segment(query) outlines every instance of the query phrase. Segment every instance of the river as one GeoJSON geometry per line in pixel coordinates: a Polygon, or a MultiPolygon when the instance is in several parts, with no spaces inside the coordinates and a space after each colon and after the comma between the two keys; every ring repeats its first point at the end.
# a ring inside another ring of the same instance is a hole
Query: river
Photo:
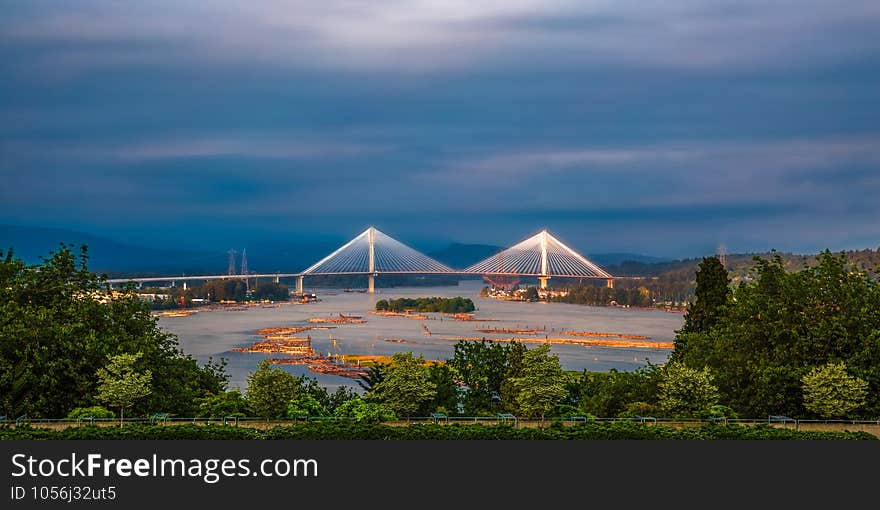
{"type": "MultiPolygon", "coordinates": [[[[321,301],[307,304],[287,304],[272,308],[254,307],[241,311],[203,311],[187,317],[160,317],[160,327],[178,336],[182,350],[204,363],[209,357],[227,359],[231,388],[245,389],[248,375],[266,354],[231,352],[234,347],[245,347],[260,339],[256,330],[266,327],[306,325],[308,318],[336,316],[340,313],[361,316],[368,321],[364,324],[340,324],[331,329],[308,331],[314,349],[321,353],[388,355],[401,351],[411,351],[428,359],[443,360],[451,357],[455,342],[442,338],[451,336],[491,338],[495,335],[476,332],[477,328],[545,329],[551,338],[562,331],[595,331],[647,336],[654,341],[670,342],[683,322],[682,314],[651,310],[585,306],[559,303],[502,301],[478,296],[483,282],[461,281],[460,286],[378,289],[375,295],[359,292],[345,292],[339,289],[315,289],[321,301]],[[426,320],[369,315],[377,300],[401,297],[424,297],[429,296],[451,297],[460,296],[471,298],[477,307],[476,318],[498,319],[491,322],[464,322],[433,314],[426,320]],[[413,343],[388,343],[385,338],[399,338],[413,343]],[[423,324],[431,331],[431,335],[426,334],[423,324]]],[[[565,369],[603,371],[611,369],[630,371],[646,364],[646,359],[654,363],[664,363],[669,355],[669,349],[566,345],[552,345],[552,351],[558,355],[565,369]]],[[[279,365],[292,373],[310,375],[332,390],[339,385],[357,386],[354,380],[333,375],[313,374],[303,365],[279,365]]],[[[505,334],[500,337],[526,336],[505,334]]]]}

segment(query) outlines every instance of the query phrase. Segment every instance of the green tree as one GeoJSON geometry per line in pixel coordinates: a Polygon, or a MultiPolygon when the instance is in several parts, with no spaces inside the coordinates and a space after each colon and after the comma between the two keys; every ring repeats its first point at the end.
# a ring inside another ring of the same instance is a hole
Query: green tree
{"type": "Polygon", "coordinates": [[[453,357],[447,362],[455,372],[458,381],[466,387],[462,400],[465,415],[475,416],[488,413],[501,402],[501,388],[508,369],[508,345],[483,340],[479,342],[468,342],[460,341],[455,344],[453,357]]]}
{"type": "Polygon", "coordinates": [[[151,386],[152,374],[150,370],[140,372],[136,370],[135,365],[142,356],[141,352],[136,354],[121,354],[109,357],[109,362],[106,367],[99,369],[96,374],[98,381],[98,400],[120,409],[120,427],[123,421],[125,409],[133,406],[136,401],[148,396],[151,392],[151,386]]]}
{"type": "Polygon", "coordinates": [[[864,404],[867,390],[867,384],[864,380],[848,375],[845,363],[829,363],[823,366],[814,368],[802,378],[804,398],[804,404],[807,410],[811,411],[824,418],[832,418],[845,417],[864,404]]]}
{"type": "Polygon", "coordinates": [[[96,419],[111,419],[115,418],[115,414],[112,411],[108,410],[101,406],[91,406],[89,407],[78,407],[71,410],[68,414],[66,419],[77,419],[85,417],[90,417],[96,419]]]}
{"type": "Polygon", "coordinates": [[[289,301],[290,297],[290,290],[286,285],[273,282],[261,282],[256,287],[252,294],[252,298],[256,300],[262,300],[266,299],[274,301],[289,301]]]}
{"type": "Polygon", "coordinates": [[[526,289],[524,296],[525,301],[539,301],[539,296],[538,291],[536,287],[531,286],[526,289]]]}
{"type": "Polygon", "coordinates": [[[248,376],[247,398],[251,408],[258,416],[268,419],[277,419],[286,415],[289,402],[297,398],[303,382],[293,375],[274,365],[268,360],[262,360],[258,366],[257,370],[248,376]]]}
{"type": "Polygon", "coordinates": [[[699,370],[690,368],[681,363],[670,363],[664,367],[659,385],[659,400],[660,408],[669,415],[676,417],[701,417],[708,416],[718,401],[718,389],[713,383],[712,376],[708,369],[699,370]]]}
{"type": "Polygon", "coordinates": [[[330,414],[324,404],[316,398],[313,394],[305,392],[301,392],[297,397],[289,402],[287,408],[287,417],[293,419],[312,416],[327,416],[330,414]]]}
{"type": "Polygon", "coordinates": [[[420,408],[422,404],[435,398],[437,389],[436,385],[428,379],[423,357],[414,358],[411,352],[405,353],[395,353],[385,375],[384,379],[373,388],[368,395],[369,400],[383,403],[393,410],[398,416],[411,416],[420,408]]]}
{"type": "Polygon", "coordinates": [[[360,376],[356,383],[368,394],[384,379],[389,367],[388,364],[382,363],[376,363],[366,369],[366,373],[360,376]]]}
{"type": "Polygon", "coordinates": [[[227,417],[243,417],[251,415],[249,403],[238,389],[214,394],[208,394],[196,400],[197,410],[197,416],[212,419],[221,419],[227,417]]]}
{"type": "Polygon", "coordinates": [[[131,412],[145,412],[149,408],[183,415],[190,415],[195,411],[194,400],[207,392],[222,392],[226,384],[225,363],[201,365],[178,349],[177,337],[162,331],[150,311],[150,304],[141,302],[131,288],[108,290],[103,278],[87,270],[88,250],[83,246],[78,257],[66,246],[62,246],[39,264],[27,265],[9,253],[0,255],[0,414],[55,418],[66,415],[70,408],[96,406],[97,382],[94,373],[104,366],[109,356],[126,353],[143,353],[137,366],[163,376],[152,379],[152,394],[135,404],[131,412]]]}
{"type": "Polygon", "coordinates": [[[511,342],[506,349],[507,358],[506,363],[506,369],[500,390],[501,406],[504,411],[515,414],[519,412],[518,405],[518,389],[515,383],[518,377],[522,376],[525,355],[528,350],[525,345],[517,342],[511,342]]]}
{"type": "Polygon", "coordinates": [[[723,402],[745,418],[779,414],[796,417],[807,414],[804,404],[802,378],[814,368],[833,360],[846,360],[849,372],[868,383],[865,405],[859,409],[860,415],[872,417],[880,415],[880,283],[866,272],[849,265],[845,256],[835,256],[828,252],[821,254],[816,265],[789,273],[781,256],[770,259],[755,258],[756,264],[749,282],[736,286],[734,296],[709,334],[691,334],[680,360],[692,368],[711,368],[723,402]]]}
{"type": "Polygon", "coordinates": [[[556,354],[550,354],[550,345],[546,344],[526,351],[523,355],[520,375],[512,379],[514,389],[516,393],[516,402],[519,413],[526,417],[540,416],[543,421],[546,414],[562,401],[566,394],[565,384],[567,379],[556,354]]]}
{"type": "Polygon", "coordinates": [[[455,380],[455,375],[453,370],[447,363],[432,363],[427,368],[427,379],[436,386],[436,392],[434,398],[426,403],[420,410],[420,414],[426,416],[431,413],[441,410],[447,414],[457,414],[460,394],[460,390],[455,380]]]}
{"type": "Polygon", "coordinates": [[[731,296],[729,275],[726,269],[717,256],[703,258],[696,272],[696,285],[693,301],[688,305],[684,324],[675,343],[675,350],[670,358],[674,361],[680,359],[687,347],[688,334],[708,334],[712,327],[717,323],[723,312],[723,308],[728,302],[731,296]]]}
{"type": "Polygon", "coordinates": [[[359,397],[358,393],[351,388],[343,385],[338,387],[333,393],[328,395],[326,406],[328,411],[332,413],[338,408],[349,401],[359,397]]]}
{"type": "Polygon", "coordinates": [[[642,367],[632,372],[622,372],[612,369],[608,372],[595,372],[585,371],[570,379],[567,385],[566,403],[580,409],[585,413],[601,417],[616,417],[629,410],[632,404],[639,403],[649,406],[657,406],[659,380],[662,372],[657,366],[649,363],[647,367],[642,367]]]}
{"type": "Polygon", "coordinates": [[[368,402],[360,398],[354,398],[344,403],[335,410],[334,415],[339,417],[352,418],[359,422],[373,422],[392,421],[398,418],[392,409],[386,405],[375,402],[368,402]]]}

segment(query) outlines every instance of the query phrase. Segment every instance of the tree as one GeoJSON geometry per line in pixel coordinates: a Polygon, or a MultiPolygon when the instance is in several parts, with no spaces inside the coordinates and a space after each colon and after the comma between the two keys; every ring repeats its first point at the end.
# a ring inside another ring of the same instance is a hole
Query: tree
{"type": "Polygon", "coordinates": [[[448,414],[458,414],[458,408],[460,389],[456,383],[453,369],[447,363],[433,363],[427,367],[427,379],[436,386],[436,392],[434,398],[424,404],[420,410],[421,414],[426,416],[431,413],[439,411],[448,414]]]}
{"type": "Polygon", "coordinates": [[[328,395],[326,406],[328,411],[332,413],[338,408],[349,401],[359,397],[358,393],[347,386],[339,386],[333,393],[328,395]]]}
{"type": "Polygon", "coordinates": [[[479,342],[470,342],[460,341],[455,344],[453,357],[448,362],[455,372],[458,382],[464,385],[467,389],[462,398],[465,415],[473,416],[488,413],[496,403],[500,404],[501,396],[501,387],[508,369],[508,351],[510,347],[506,345],[483,340],[479,342]]]}
{"type": "Polygon", "coordinates": [[[677,417],[703,417],[709,415],[713,407],[718,401],[718,389],[713,383],[712,376],[708,369],[699,370],[690,368],[681,363],[670,363],[664,367],[659,386],[659,403],[662,410],[672,416],[677,417]]]}
{"type": "Polygon", "coordinates": [[[90,407],[79,407],[75,408],[68,413],[67,419],[77,419],[86,417],[90,417],[94,419],[111,419],[115,418],[115,414],[101,406],[92,406],[90,407]]]}
{"type": "Polygon", "coordinates": [[[696,274],[696,286],[693,302],[688,305],[684,324],[676,341],[672,359],[674,361],[680,358],[687,347],[688,334],[696,333],[707,334],[718,321],[722,313],[723,308],[728,302],[731,295],[729,274],[717,256],[705,257],[698,267],[696,274]]]}
{"type": "Polygon", "coordinates": [[[96,406],[97,382],[94,374],[105,365],[109,356],[126,353],[143,353],[137,366],[163,376],[152,379],[152,394],[133,405],[132,412],[144,412],[148,409],[157,409],[182,415],[191,415],[195,410],[194,400],[206,392],[217,393],[226,389],[225,364],[209,362],[203,366],[179,350],[177,337],[162,331],[150,311],[150,304],[142,302],[130,288],[109,292],[103,278],[87,270],[88,250],[82,246],[78,257],[64,244],[39,264],[27,265],[11,253],[0,254],[0,414],[55,418],[66,415],[72,408],[96,406]]]}
{"type": "Polygon", "coordinates": [[[809,413],[804,406],[802,378],[814,368],[825,364],[830,360],[845,360],[850,373],[868,383],[865,405],[857,411],[868,417],[880,415],[880,283],[868,273],[850,265],[844,257],[825,252],[819,256],[816,265],[788,273],[783,259],[777,255],[770,259],[755,258],[756,264],[749,281],[736,287],[732,298],[708,334],[692,334],[679,360],[694,368],[710,367],[723,402],[742,416],[755,417],[779,414],[796,417],[809,413]]]}
{"type": "Polygon", "coordinates": [[[565,383],[566,377],[557,355],[550,353],[550,344],[545,344],[535,348],[525,351],[522,358],[522,368],[518,377],[513,378],[513,385],[516,395],[516,402],[519,413],[524,416],[529,417],[540,416],[543,421],[546,414],[552,410],[566,395],[565,383]]]}
{"type": "Polygon", "coordinates": [[[287,408],[287,417],[293,419],[312,416],[326,416],[330,414],[324,404],[317,399],[311,393],[302,392],[294,399],[289,402],[287,408]]]}
{"type": "Polygon", "coordinates": [[[196,401],[198,408],[198,416],[211,419],[221,419],[227,417],[244,417],[251,414],[249,403],[238,389],[216,394],[207,394],[196,401]]]}
{"type": "Polygon", "coordinates": [[[136,371],[135,365],[142,356],[141,352],[136,354],[121,354],[109,357],[109,362],[106,367],[99,369],[96,373],[98,381],[98,400],[120,409],[120,427],[123,422],[125,409],[131,407],[136,401],[148,396],[151,392],[152,372],[148,370],[141,372],[136,371]]]}
{"type": "Polygon", "coordinates": [[[815,413],[824,418],[831,418],[844,417],[864,404],[867,390],[867,383],[863,380],[852,376],[847,373],[846,364],[842,363],[829,363],[823,366],[815,368],[802,378],[803,385],[804,403],[806,409],[815,413]]]}
{"type": "Polygon", "coordinates": [[[515,383],[516,379],[522,376],[524,365],[524,359],[525,355],[528,350],[525,345],[517,342],[512,342],[507,349],[506,371],[502,382],[500,391],[501,405],[503,410],[514,414],[518,413],[518,390],[515,383]]]}
{"type": "Polygon", "coordinates": [[[376,363],[366,369],[366,373],[360,376],[356,383],[368,394],[384,379],[389,366],[384,363],[376,363]]]}
{"type": "Polygon", "coordinates": [[[539,295],[538,291],[536,287],[531,286],[526,289],[526,291],[524,294],[524,299],[527,301],[539,301],[539,295]]]}
{"type": "Polygon", "coordinates": [[[412,352],[396,353],[392,356],[392,361],[382,381],[372,388],[368,396],[370,400],[383,403],[393,410],[399,416],[412,416],[424,402],[430,401],[436,397],[436,385],[428,379],[423,357],[413,358],[412,352]]]}
{"type": "Polygon", "coordinates": [[[286,415],[289,402],[298,397],[302,381],[293,375],[274,365],[268,360],[262,360],[258,366],[257,370],[248,376],[247,398],[253,411],[259,416],[268,419],[277,419],[286,415]]]}
{"type": "Polygon", "coordinates": [[[616,417],[629,410],[632,404],[638,403],[653,407],[657,404],[659,380],[662,372],[658,366],[649,363],[647,367],[642,367],[632,372],[622,372],[612,369],[608,372],[593,372],[585,371],[568,381],[566,403],[578,408],[584,413],[602,417],[616,417]]]}

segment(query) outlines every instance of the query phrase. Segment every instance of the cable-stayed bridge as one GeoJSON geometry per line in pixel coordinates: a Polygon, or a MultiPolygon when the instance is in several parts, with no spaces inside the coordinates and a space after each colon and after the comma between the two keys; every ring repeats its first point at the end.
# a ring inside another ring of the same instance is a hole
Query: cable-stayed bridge
{"type": "Polygon", "coordinates": [[[453,269],[406,245],[373,227],[370,227],[350,241],[304,270],[296,273],[250,274],[240,274],[152,277],[108,280],[109,284],[161,282],[193,281],[224,279],[272,278],[277,282],[282,278],[296,278],[296,291],[302,293],[306,276],[368,275],[368,292],[373,293],[375,289],[375,278],[383,274],[454,275],[480,275],[486,277],[536,277],[540,282],[541,288],[546,288],[549,278],[601,279],[606,281],[608,286],[612,288],[615,277],[572,249],[544,230],[498,253],[464,269],[453,269]]]}

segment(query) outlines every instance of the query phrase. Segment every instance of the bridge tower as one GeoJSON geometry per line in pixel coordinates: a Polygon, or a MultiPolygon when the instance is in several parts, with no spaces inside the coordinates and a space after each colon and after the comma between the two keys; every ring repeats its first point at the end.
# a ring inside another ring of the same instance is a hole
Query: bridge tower
{"type": "Polygon", "coordinates": [[[375,268],[375,228],[371,226],[368,230],[368,269],[369,273],[368,280],[368,293],[373,294],[375,293],[375,279],[376,275],[375,268]]]}
{"type": "Polygon", "coordinates": [[[539,278],[541,289],[546,289],[549,276],[548,252],[547,248],[548,244],[548,234],[547,230],[542,230],[540,239],[541,259],[541,275],[539,278]]]}
{"type": "Polygon", "coordinates": [[[304,275],[301,275],[296,277],[296,291],[299,295],[303,293],[304,283],[304,275]]]}

